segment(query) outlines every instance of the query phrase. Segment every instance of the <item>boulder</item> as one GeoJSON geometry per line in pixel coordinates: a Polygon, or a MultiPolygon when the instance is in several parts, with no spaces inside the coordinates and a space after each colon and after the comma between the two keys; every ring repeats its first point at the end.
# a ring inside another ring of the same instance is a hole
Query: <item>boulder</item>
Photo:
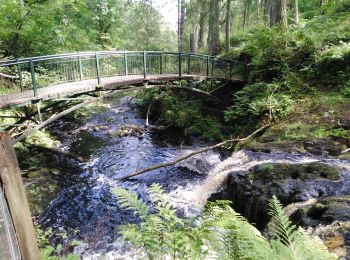
{"type": "Polygon", "coordinates": [[[267,208],[267,201],[275,194],[284,206],[288,205],[292,203],[306,201],[313,198],[318,198],[335,195],[342,190],[344,190],[344,181],[342,176],[338,170],[332,166],[318,162],[312,162],[310,163],[291,164],[283,163],[265,163],[254,166],[246,171],[232,172],[226,180],[221,191],[212,195],[211,199],[224,199],[231,200],[235,209],[252,222],[256,224],[258,228],[262,228],[268,223],[267,208]]]}

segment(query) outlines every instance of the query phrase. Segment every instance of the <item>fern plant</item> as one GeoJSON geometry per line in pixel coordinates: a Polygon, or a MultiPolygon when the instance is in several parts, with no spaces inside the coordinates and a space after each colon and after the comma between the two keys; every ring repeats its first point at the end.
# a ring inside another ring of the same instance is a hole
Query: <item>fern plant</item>
{"type": "Polygon", "coordinates": [[[125,240],[132,243],[136,248],[141,249],[145,252],[149,259],[165,259],[170,257],[173,259],[197,259],[204,255],[202,248],[204,244],[204,237],[202,232],[194,225],[194,221],[180,218],[176,215],[176,211],[166,197],[160,185],[154,183],[148,190],[149,197],[154,205],[153,214],[149,207],[143,202],[137,199],[137,195],[118,188],[112,191],[118,198],[119,204],[122,208],[134,211],[134,214],[138,214],[141,219],[141,224],[127,224],[120,227],[120,233],[125,240]]]}
{"type": "Polygon", "coordinates": [[[123,238],[145,253],[149,259],[202,259],[206,257],[213,259],[231,259],[302,260],[337,259],[334,255],[328,252],[321,241],[310,237],[301,229],[293,225],[284,212],[281,204],[275,196],[269,202],[269,214],[272,218],[269,227],[271,239],[266,238],[252,225],[243,217],[232,209],[228,201],[209,202],[200,217],[192,219],[183,219],[178,217],[175,210],[167,198],[159,184],[153,184],[148,191],[149,196],[154,205],[154,210],[137,198],[136,194],[130,193],[123,189],[114,189],[113,193],[118,196],[120,206],[126,209],[131,210],[141,218],[141,224],[127,224],[120,227],[120,232],[123,238]]]}

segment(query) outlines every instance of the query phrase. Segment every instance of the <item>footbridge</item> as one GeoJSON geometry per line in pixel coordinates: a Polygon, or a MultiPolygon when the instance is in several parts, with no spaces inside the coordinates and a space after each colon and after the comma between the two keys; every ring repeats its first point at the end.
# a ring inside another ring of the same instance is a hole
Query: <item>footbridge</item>
{"type": "Polygon", "coordinates": [[[242,62],[212,56],[188,53],[149,51],[102,51],[98,52],[82,52],[16,59],[0,62],[0,108],[25,105],[42,100],[52,100],[75,94],[84,93],[99,90],[110,90],[117,89],[123,86],[138,85],[144,86],[151,82],[165,82],[183,80],[198,81],[210,79],[215,80],[238,81],[244,81],[246,77],[246,65],[242,62]]]}

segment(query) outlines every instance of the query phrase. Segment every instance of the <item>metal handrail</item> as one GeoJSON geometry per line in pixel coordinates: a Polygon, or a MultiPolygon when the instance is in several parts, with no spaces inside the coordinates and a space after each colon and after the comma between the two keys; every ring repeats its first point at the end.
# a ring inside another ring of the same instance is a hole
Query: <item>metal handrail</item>
{"type": "MultiPolygon", "coordinates": [[[[224,71],[223,78],[232,79],[232,71],[238,66],[246,67],[242,62],[214,56],[192,53],[161,51],[99,51],[95,52],[91,51],[85,51],[83,52],[68,53],[31,57],[21,58],[10,60],[0,61],[0,68],[9,68],[12,72],[14,67],[17,75],[15,76],[19,81],[20,88],[17,88],[17,92],[23,92],[23,72],[26,71],[31,74],[31,86],[35,98],[37,95],[38,84],[36,76],[43,76],[42,67],[50,72],[45,66],[51,68],[52,72],[56,73],[56,78],[64,78],[69,76],[60,74],[68,73],[69,69],[65,68],[69,62],[75,63],[74,68],[78,67],[78,75],[73,75],[74,80],[77,78],[84,79],[84,70],[88,69],[90,74],[88,78],[97,80],[98,84],[101,84],[101,78],[111,71],[105,71],[104,60],[102,60],[107,58],[108,65],[114,67],[114,71],[121,66],[125,66],[123,75],[126,76],[135,74],[135,70],[146,79],[148,75],[155,74],[154,70],[158,71],[162,75],[165,70],[165,57],[172,56],[171,65],[173,69],[177,67],[177,71],[171,73],[181,76],[184,74],[193,74],[199,71],[191,70],[191,66],[203,66],[200,68],[206,68],[199,72],[208,77],[215,77],[214,72],[216,70],[224,71]],[[121,58],[118,64],[115,62],[111,65],[108,58],[121,58]],[[84,61],[91,60],[90,68],[84,68],[84,61]],[[94,76],[91,76],[91,66],[93,66],[94,76]],[[131,65],[136,66],[132,72],[130,68],[131,65]],[[154,61],[157,57],[156,66],[154,61]],[[134,58],[132,62],[128,60],[134,58]],[[135,62],[135,54],[137,59],[135,62]]],[[[245,79],[245,68],[241,74],[245,79]]],[[[69,71],[74,74],[76,71],[69,71]]],[[[67,80],[62,82],[71,82],[67,80]]],[[[112,77],[117,75],[113,74],[112,77]]]]}

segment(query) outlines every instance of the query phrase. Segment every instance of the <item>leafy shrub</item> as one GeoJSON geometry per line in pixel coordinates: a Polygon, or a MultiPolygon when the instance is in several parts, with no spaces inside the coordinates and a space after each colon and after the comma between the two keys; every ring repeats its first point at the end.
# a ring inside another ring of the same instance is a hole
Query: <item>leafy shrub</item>
{"type": "Polygon", "coordinates": [[[140,106],[148,107],[151,103],[152,113],[157,123],[166,126],[173,125],[184,129],[185,134],[193,134],[208,140],[223,139],[222,129],[222,125],[217,118],[210,116],[203,115],[200,101],[199,101],[188,95],[183,93],[174,93],[168,90],[153,89],[143,92],[142,98],[138,99],[137,102],[140,106]]]}
{"type": "MultiPolygon", "coordinates": [[[[42,230],[40,226],[35,226],[35,230],[37,238],[37,242],[40,250],[42,260],[75,260],[79,259],[79,255],[72,254],[68,254],[68,255],[64,257],[60,257],[61,253],[62,253],[63,245],[59,244],[55,246],[51,245],[49,238],[50,237],[52,233],[52,229],[51,228],[44,230],[42,230]]],[[[71,242],[71,246],[75,246],[79,244],[79,242],[75,241],[71,242]]],[[[65,239],[67,235],[63,234],[60,234],[61,238],[65,239]]]]}
{"type": "Polygon", "coordinates": [[[288,96],[284,94],[277,92],[279,85],[274,83],[270,84],[262,83],[255,83],[247,86],[240,91],[234,94],[233,105],[225,113],[225,121],[232,121],[244,117],[254,116],[259,117],[266,115],[270,116],[275,119],[283,118],[292,112],[294,105],[294,101],[288,96]]]}

